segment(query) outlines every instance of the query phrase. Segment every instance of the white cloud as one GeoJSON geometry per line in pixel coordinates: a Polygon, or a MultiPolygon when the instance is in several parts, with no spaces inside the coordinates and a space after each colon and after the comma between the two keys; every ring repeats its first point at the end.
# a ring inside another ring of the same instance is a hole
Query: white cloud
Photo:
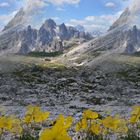
{"type": "Polygon", "coordinates": [[[10,6],[8,2],[2,2],[4,3],[0,3],[0,7],[2,8],[3,7],[9,7],[10,6]]]}
{"type": "Polygon", "coordinates": [[[96,17],[94,16],[88,16],[84,19],[87,21],[92,21],[96,19],[96,17]]]}
{"type": "Polygon", "coordinates": [[[116,6],[115,3],[111,2],[109,2],[104,5],[107,7],[112,8],[116,6]]]}
{"type": "Polygon", "coordinates": [[[130,5],[129,9],[130,7],[130,12],[131,14],[129,18],[130,24],[134,25],[134,24],[138,26],[140,29],[140,17],[139,19],[140,11],[140,0],[131,0],[130,5]]]}
{"type": "Polygon", "coordinates": [[[81,1],[79,0],[46,0],[49,2],[55,5],[59,5],[68,4],[77,4],[81,1]]]}
{"type": "Polygon", "coordinates": [[[140,0],[131,0],[130,9],[135,12],[135,11],[140,10],[140,0]]]}
{"type": "Polygon", "coordinates": [[[99,30],[103,30],[106,31],[113,22],[119,17],[122,12],[123,11],[119,11],[119,12],[113,15],[109,14],[111,15],[92,16],[88,16],[83,19],[79,20],[75,19],[71,19],[67,24],[67,25],[76,26],[76,25],[80,25],[84,26],[87,31],[99,30]]]}
{"type": "Polygon", "coordinates": [[[40,9],[47,5],[47,3],[45,1],[41,0],[25,0],[25,4],[24,8],[25,10],[28,14],[35,13],[40,9]]]}

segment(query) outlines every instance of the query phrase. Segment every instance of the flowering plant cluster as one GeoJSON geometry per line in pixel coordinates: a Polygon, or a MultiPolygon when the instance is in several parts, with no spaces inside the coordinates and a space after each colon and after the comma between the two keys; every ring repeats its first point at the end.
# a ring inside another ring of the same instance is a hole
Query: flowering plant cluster
{"type": "Polygon", "coordinates": [[[49,121],[49,112],[47,111],[42,111],[40,107],[36,106],[31,106],[31,105],[27,107],[27,110],[23,118],[18,118],[13,115],[7,116],[1,115],[0,118],[0,139],[3,140],[5,135],[10,133],[14,139],[22,140],[26,140],[27,139],[25,138],[30,136],[30,140],[70,140],[74,139],[74,140],[78,139],[85,140],[99,140],[109,139],[112,135],[116,136],[117,139],[122,139],[126,140],[126,136],[127,138],[130,133],[130,132],[135,131],[135,137],[139,138],[140,118],[140,106],[136,106],[132,107],[132,111],[130,117],[126,119],[126,118],[122,117],[118,114],[117,114],[113,116],[106,116],[104,117],[97,113],[89,109],[84,111],[79,121],[75,121],[71,116],[64,117],[64,115],[60,114],[55,120],[51,121],[49,121]],[[71,135],[76,135],[74,136],[71,135]]]}

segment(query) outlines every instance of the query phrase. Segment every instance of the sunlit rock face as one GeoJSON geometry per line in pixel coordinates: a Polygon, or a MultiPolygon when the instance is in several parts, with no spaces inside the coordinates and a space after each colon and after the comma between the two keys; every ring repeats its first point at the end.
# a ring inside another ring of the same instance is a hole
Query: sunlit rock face
{"type": "Polygon", "coordinates": [[[109,31],[114,29],[118,27],[125,26],[123,25],[127,26],[126,25],[130,27],[132,27],[136,25],[138,29],[139,27],[140,29],[140,0],[132,0],[129,7],[124,10],[124,11],[119,18],[119,19],[114,22],[114,24],[110,27],[109,31]]]}
{"type": "Polygon", "coordinates": [[[129,8],[126,8],[124,12],[123,12],[119,18],[119,20],[118,18],[110,28],[109,31],[121,26],[125,25],[129,23],[130,12],[129,8]]]}
{"type": "Polygon", "coordinates": [[[3,31],[5,31],[9,29],[19,25],[24,24],[25,20],[25,14],[26,14],[23,8],[21,8],[17,13],[13,19],[4,27],[3,31]]]}
{"type": "Polygon", "coordinates": [[[120,35],[118,34],[120,37],[120,39],[116,38],[116,44],[121,44],[123,52],[131,54],[136,52],[140,51],[140,0],[132,0],[129,7],[124,10],[124,11],[120,16],[113,24],[109,29],[109,32],[108,32],[110,35],[110,32],[114,34],[119,31],[120,33],[120,35]]]}

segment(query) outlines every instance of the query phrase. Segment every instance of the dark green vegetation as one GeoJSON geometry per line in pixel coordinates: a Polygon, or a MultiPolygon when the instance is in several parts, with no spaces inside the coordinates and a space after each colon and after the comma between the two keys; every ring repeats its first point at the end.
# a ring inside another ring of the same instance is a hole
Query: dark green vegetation
{"type": "Polygon", "coordinates": [[[32,136],[28,134],[28,135],[25,134],[21,136],[19,140],[38,140],[39,138],[32,137],[32,136]]]}
{"type": "Polygon", "coordinates": [[[28,53],[28,55],[26,56],[37,57],[54,57],[59,56],[64,53],[59,51],[57,52],[48,52],[50,53],[46,52],[32,52],[28,53]]]}
{"type": "Polygon", "coordinates": [[[136,52],[132,55],[140,57],[140,52],[136,52]]]}

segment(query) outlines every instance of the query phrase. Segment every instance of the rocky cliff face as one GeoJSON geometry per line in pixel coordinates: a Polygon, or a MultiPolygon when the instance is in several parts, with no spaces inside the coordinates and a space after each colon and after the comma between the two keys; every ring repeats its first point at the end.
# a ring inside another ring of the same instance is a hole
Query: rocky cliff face
{"type": "Polygon", "coordinates": [[[26,54],[32,51],[57,51],[61,51],[64,49],[63,42],[64,40],[68,40],[72,38],[82,38],[87,39],[87,40],[92,38],[91,35],[84,32],[81,32],[76,29],[77,28],[71,27],[67,27],[64,23],[60,25],[58,25],[51,19],[46,20],[40,28],[39,30],[34,29],[30,26],[23,26],[23,22],[25,21],[25,13],[23,9],[20,9],[19,11],[11,21],[5,27],[3,31],[0,35],[0,54],[7,53],[15,53],[26,54]]]}
{"type": "Polygon", "coordinates": [[[21,42],[20,46],[19,51],[18,53],[22,54],[26,54],[30,52],[30,51],[34,51],[36,48],[37,33],[37,30],[36,29],[32,29],[32,27],[30,26],[28,26],[27,29],[24,30],[19,32],[17,37],[19,41],[20,42],[21,42]]]}
{"type": "Polygon", "coordinates": [[[108,33],[113,32],[117,32],[115,31],[119,30],[121,34],[120,33],[121,38],[119,41],[116,37],[116,42],[117,44],[121,44],[122,46],[123,49],[124,47],[124,52],[127,53],[131,54],[136,52],[139,51],[140,51],[140,32],[138,22],[138,18],[139,12],[137,9],[134,13],[134,9],[130,8],[132,9],[126,8],[124,12],[121,15],[118,20],[116,20],[112,26],[111,26],[109,30],[110,32],[108,33]]]}
{"type": "Polygon", "coordinates": [[[58,30],[59,28],[59,34],[61,39],[66,40],[68,40],[70,37],[68,28],[66,27],[64,23],[60,25],[59,24],[58,30]]]}

